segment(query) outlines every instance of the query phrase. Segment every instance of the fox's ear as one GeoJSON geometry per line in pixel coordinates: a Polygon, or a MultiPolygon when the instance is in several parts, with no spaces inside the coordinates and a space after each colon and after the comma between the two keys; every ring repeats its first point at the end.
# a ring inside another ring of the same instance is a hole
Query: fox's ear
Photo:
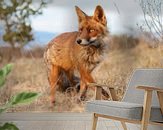
{"type": "Polygon", "coordinates": [[[99,5],[98,5],[95,10],[93,18],[97,21],[104,25],[105,27],[107,24],[107,22],[105,14],[103,8],[99,5]]]}
{"type": "Polygon", "coordinates": [[[75,6],[76,11],[78,18],[79,23],[80,22],[84,19],[85,19],[87,15],[77,6],[75,6]]]}

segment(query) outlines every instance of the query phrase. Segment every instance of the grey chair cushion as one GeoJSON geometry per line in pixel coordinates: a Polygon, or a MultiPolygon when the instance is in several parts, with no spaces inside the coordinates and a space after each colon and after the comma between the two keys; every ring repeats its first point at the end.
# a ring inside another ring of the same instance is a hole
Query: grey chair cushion
{"type": "MultiPolygon", "coordinates": [[[[123,118],[131,120],[141,120],[142,116],[143,106],[142,104],[130,103],[124,102],[110,101],[100,100],[97,100],[93,101],[88,101],[86,106],[86,110],[92,112],[99,114],[107,115],[110,116],[123,118]]],[[[153,107],[151,113],[151,121],[159,122],[163,122],[163,115],[161,113],[160,109],[161,108],[153,107]]]]}

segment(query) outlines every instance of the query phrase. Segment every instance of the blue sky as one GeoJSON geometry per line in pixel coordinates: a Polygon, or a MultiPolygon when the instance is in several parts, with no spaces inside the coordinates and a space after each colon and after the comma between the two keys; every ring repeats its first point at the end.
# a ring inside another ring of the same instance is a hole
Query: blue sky
{"type": "Polygon", "coordinates": [[[138,0],[52,0],[50,4],[43,10],[43,15],[42,15],[32,18],[32,27],[33,27],[35,31],[42,31],[54,33],[60,33],[68,31],[73,31],[77,30],[78,26],[77,18],[74,6],[76,5],[78,6],[85,12],[89,15],[92,15],[96,6],[96,5],[100,5],[103,7],[107,17],[109,30],[113,34],[129,33],[133,33],[131,29],[132,28],[136,29],[137,31],[138,27],[135,25],[140,22],[141,22],[142,12],[138,2],[138,0]]]}

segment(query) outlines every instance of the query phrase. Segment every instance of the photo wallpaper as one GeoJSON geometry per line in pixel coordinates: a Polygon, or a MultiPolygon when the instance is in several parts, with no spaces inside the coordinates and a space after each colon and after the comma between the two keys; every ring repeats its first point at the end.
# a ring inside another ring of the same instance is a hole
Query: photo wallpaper
{"type": "Polygon", "coordinates": [[[10,112],[85,112],[85,108],[86,102],[95,99],[95,87],[90,83],[96,83],[102,85],[102,99],[107,100],[111,100],[109,93],[110,88],[114,88],[117,101],[121,101],[126,91],[127,82],[129,81],[131,73],[137,68],[163,68],[163,48],[162,43],[163,37],[162,0],[156,2],[139,0],[40,0],[36,1],[32,0],[0,0],[0,7],[0,87],[0,110],[10,112]]]}

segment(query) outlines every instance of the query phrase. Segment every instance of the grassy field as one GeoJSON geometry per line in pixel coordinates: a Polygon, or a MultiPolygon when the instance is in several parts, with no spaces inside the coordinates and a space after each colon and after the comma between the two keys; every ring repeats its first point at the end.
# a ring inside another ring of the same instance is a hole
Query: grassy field
{"type": "MultiPolygon", "coordinates": [[[[50,106],[49,92],[50,88],[48,83],[45,64],[42,57],[41,57],[43,50],[36,49],[34,52],[36,53],[36,55],[32,55],[20,56],[22,57],[12,59],[11,61],[14,65],[14,67],[8,78],[4,88],[0,92],[1,97],[0,100],[0,105],[4,104],[10,97],[16,93],[24,91],[33,91],[41,93],[41,97],[33,103],[22,107],[18,107],[10,110],[11,111],[52,111],[61,112],[66,111],[77,112],[81,112],[84,110],[85,102],[77,103],[77,93],[59,92],[58,90],[56,98],[56,105],[52,110],[50,106]]],[[[114,37],[110,45],[110,49],[107,54],[105,59],[92,73],[94,77],[98,83],[105,84],[109,86],[115,87],[119,100],[121,100],[123,96],[126,89],[126,84],[128,80],[130,75],[135,68],[158,68],[163,67],[163,48],[161,44],[159,47],[152,47],[151,44],[141,39],[135,39],[131,37],[123,36],[118,37],[114,37]]],[[[94,93],[92,90],[88,90],[87,100],[93,100],[94,93]]],[[[4,60],[0,63],[0,67],[9,62],[4,60]]]]}

